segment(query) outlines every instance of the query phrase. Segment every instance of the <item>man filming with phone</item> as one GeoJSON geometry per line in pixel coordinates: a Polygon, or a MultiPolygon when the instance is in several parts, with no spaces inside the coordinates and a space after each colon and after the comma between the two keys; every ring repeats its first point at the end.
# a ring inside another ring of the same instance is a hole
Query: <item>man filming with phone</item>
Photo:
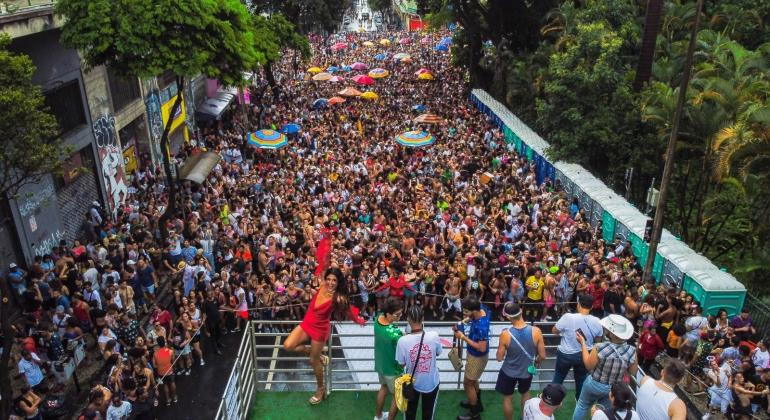
{"type": "Polygon", "coordinates": [[[574,374],[576,390],[575,397],[579,398],[583,383],[588,373],[581,356],[581,346],[576,337],[579,333],[583,337],[589,352],[594,344],[600,341],[603,335],[603,328],[598,318],[590,314],[594,299],[590,294],[580,294],[577,298],[577,313],[566,313],[560,318],[552,329],[552,333],[561,335],[561,340],[557,350],[557,355],[553,383],[562,384],[570,370],[574,369],[574,374]]]}

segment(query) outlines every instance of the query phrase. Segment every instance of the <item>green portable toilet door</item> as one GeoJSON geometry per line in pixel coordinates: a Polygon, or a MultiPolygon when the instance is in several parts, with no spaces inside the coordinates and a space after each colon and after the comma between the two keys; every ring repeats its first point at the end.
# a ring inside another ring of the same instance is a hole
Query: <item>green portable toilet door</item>
{"type": "Polygon", "coordinates": [[[602,236],[606,243],[609,244],[613,243],[614,239],[615,227],[615,221],[613,217],[610,213],[603,209],[602,218],[602,226],[603,234],[602,236]]]}
{"type": "Polygon", "coordinates": [[[633,254],[637,257],[637,260],[641,266],[645,266],[647,259],[648,249],[648,245],[639,237],[635,233],[630,233],[629,236],[630,242],[631,240],[633,254]]]}

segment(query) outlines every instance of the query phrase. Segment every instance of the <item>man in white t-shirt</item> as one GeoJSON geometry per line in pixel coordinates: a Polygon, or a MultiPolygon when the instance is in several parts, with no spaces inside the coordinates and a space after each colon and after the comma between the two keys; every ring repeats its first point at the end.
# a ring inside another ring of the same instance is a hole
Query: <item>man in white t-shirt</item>
{"type": "Polygon", "coordinates": [[[685,321],[686,335],[686,341],[695,343],[699,340],[701,331],[704,327],[708,327],[708,320],[702,314],[703,310],[701,306],[697,306],[693,308],[694,315],[690,317],[685,321]]]}
{"type": "Polygon", "coordinates": [[[593,347],[594,343],[600,340],[604,330],[598,318],[590,314],[594,299],[590,294],[580,294],[577,298],[577,313],[565,313],[557,322],[552,329],[552,333],[560,335],[561,339],[558,348],[554,376],[552,382],[561,385],[572,368],[576,385],[576,398],[579,398],[583,382],[588,374],[587,370],[583,362],[581,353],[582,349],[576,338],[576,334],[581,333],[585,337],[586,345],[589,350],[593,347]]]}
{"type": "Polygon", "coordinates": [[[551,383],[546,386],[539,397],[531,398],[524,404],[523,413],[523,420],[554,420],[554,413],[560,406],[566,395],[563,385],[551,383]]]}
{"type": "Polygon", "coordinates": [[[751,359],[758,373],[762,373],[767,370],[770,363],[770,353],[768,350],[768,346],[770,343],[766,340],[762,340],[757,343],[757,346],[751,354],[751,359]]]}
{"type": "Polygon", "coordinates": [[[114,393],[112,397],[111,403],[107,409],[106,416],[105,420],[127,420],[130,416],[132,407],[130,402],[122,400],[119,393],[114,393]]]}
{"type": "Polygon", "coordinates": [[[402,366],[405,373],[412,374],[414,390],[419,394],[419,398],[414,402],[409,402],[405,414],[406,420],[414,420],[416,416],[417,406],[422,399],[422,419],[432,419],[435,411],[435,405],[439,390],[439,372],[436,364],[438,356],[442,353],[442,347],[438,333],[433,331],[427,332],[423,330],[423,312],[420,306],[415,305],[408,308],[406,312],[406,317],[410,327],[410,333],[400,337],[397,343],[395,359],[402,366]]]}

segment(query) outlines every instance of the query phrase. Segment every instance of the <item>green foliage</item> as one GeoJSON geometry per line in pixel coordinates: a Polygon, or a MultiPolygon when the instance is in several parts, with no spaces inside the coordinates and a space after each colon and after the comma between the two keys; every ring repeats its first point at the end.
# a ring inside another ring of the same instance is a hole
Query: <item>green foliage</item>
{"type": "Polygon", "coordinates": [[[56,3],[56,12],[67,20],[62,30],[62,39],[65,45],[78,49],[89,66],[106,65],[126,76],[153,77],[169,71],[178,76],[192,77],[201,74],[221,80],[225,85],[237,85],[242,81],[242,72],[253,67],[254,63],[265,60],[264,53],[256,49],[250,26],[250,14],[238,0],[191,0],[182,2],[170,0],[62,0],[56,3]]]}
{"type": "Polygon", "coordinates": [[[296,25],[300,33],[305,34],[313,31],[317,32],[324,31],[331,33],[341,24],[345,11],[350,5],[350,0],[251,0],[250,4],[252,13],[270,15],[277,13],[283,14],[289,21],[296,25]]]}
{"type": "Polygon", "coordinates": [[[8,194],[15,195],[20,187],[26,184],[35,182],[44,174],[60,171],[63,158],[68,157],[71,152],[70,147],[64,145],[60,139],[58,126],[54,117],[47,111],[40,88],[32,83],[32,78],[35,68],[29,56],[13,53],[7,50],[11,40],[8,35],[0,33],[0,111],[0,177],[0,197],[4,197],[8,194]]]}
{"type": "Polygon", "coordinates": [[[303,59],[309,58],[311,54],[310,45],[308,39],[299,33],[294,25],[286,19],[284,15],[280,13],[276,13],[267,17],[260,15],[253,15],[254,39],[258,50],[264,51],[265,57],[265,61],[260,64],[277,61],[281,56],[283,50],[286,49],[297,51],[303,59]]]}
{"type": "Polygon", "coordinates": [[[392,5],[392,0],[367,0],[368,5],[371,10],[378,12],[382,12],[388,10],[392,5]]]}

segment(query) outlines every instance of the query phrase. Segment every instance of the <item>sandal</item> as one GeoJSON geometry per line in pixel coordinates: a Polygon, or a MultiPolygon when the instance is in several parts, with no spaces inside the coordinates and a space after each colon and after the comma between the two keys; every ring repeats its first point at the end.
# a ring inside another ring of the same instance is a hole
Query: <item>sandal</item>
{"type": "Polygon", "coordinates": [[[321,388],[318,390],[323,390],[320,397],[317,396],[318,391],[312,396],[311,397],[308,401],[311,405],[317,405],[321,403],[325,398],[326,400],[326,395],[325,388],[321,388]]]}
{"type": "Polygon", "coordinates": [[[330,360],[328,356],[322,354],[321,356],[320,354],[320,360],[323,366],[327,366],[328,365],[330,360]]]}

